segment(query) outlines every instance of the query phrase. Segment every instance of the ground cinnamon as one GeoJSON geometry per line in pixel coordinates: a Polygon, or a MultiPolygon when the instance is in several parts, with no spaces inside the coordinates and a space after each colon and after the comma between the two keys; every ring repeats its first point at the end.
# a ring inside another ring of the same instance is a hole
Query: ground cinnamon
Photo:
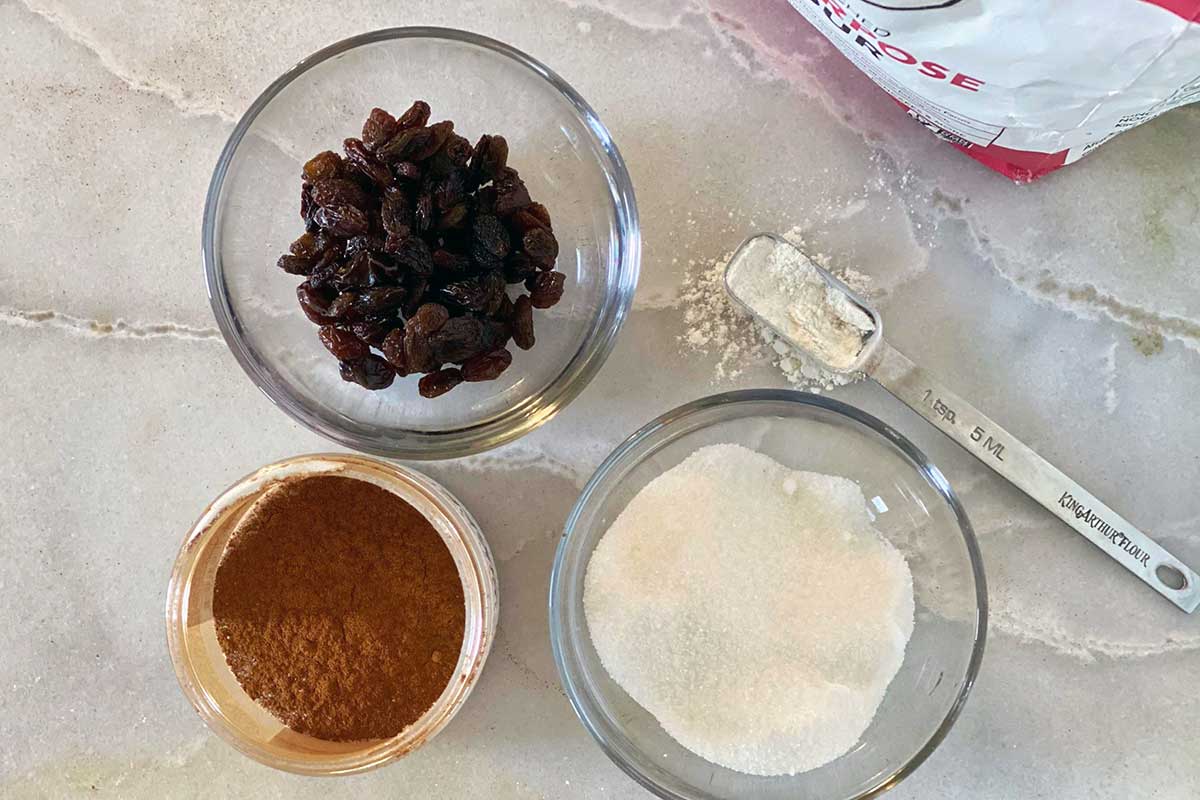
{"type": "Polygon", "coordinates": [[[213,603],[217,637],[231,669],[248,694],[293,730],[335,742],[392,737],[420,717],[438,698],[454,672],[464,636],[465,610],[461,579],[446,544],[426,518],[398,496],[368,482],[339,476],[315,476],[280,482],[256,502],[233,534],[216,574],[213,603]]]}

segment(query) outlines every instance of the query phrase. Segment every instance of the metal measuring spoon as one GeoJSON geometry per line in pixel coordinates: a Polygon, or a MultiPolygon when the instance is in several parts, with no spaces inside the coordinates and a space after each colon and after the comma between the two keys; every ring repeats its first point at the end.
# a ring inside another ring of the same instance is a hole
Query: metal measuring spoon
{"type": "Polygon", "coordinates": [[[811,262],[797,247],[774,234],[759,234],[744,241],[730,261],[725,272],[725,288],[735,303],[794,346],[820,361],[833,372],[866,374],[951,439],[1054,514],[1185,612],[1193,612],[1200,604],[1200,576],[1085,489],[884,341],[882,320],[876,310],[838,278],[811,262]],[[874,328],[864,334],[861,351],[850,366],[834,367],[797,341],[779,324],[753,307],[748,281],[768,268],[770,255],[785,247],[801,255],[832,290],[843,294],[868,316],[874,328]]]}

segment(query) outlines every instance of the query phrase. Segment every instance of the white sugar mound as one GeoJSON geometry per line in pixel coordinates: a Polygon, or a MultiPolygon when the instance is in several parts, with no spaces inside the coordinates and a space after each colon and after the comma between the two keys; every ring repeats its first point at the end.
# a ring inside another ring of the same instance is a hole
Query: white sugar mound
{"type": "Polygon", "coordinates": [[[861,489],[847,478],[791,470],[768,457],[736,444],[706,446],[648,484],[617,518],[595,548],[585,577],[584,608],[593,643],[607,672],[683,746],[715,764],[755,775],[788,775],[816,768],[850,751],[867,728],[899,667],[914,624],[913,578],[902,555],[873,528],[861,489]]]}

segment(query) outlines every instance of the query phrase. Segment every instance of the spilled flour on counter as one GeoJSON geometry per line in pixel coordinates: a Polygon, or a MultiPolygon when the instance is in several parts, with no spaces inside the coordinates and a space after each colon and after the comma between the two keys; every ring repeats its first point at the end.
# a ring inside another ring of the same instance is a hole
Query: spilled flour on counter
{"type": "Polygon", "coordinates": [[[738,445],[720,444],[702,448],[643,488],[616,519],[593,551],[585,577],[584,608],[593,644],[607,673],[683,746],[713,763],[755,775],[786,775],[814,769],[848,752],[866,731],[901,664],[914,624],[913,581],[904,556],[874,529],[861,488],[848,478],[792,470],[760,453],[738,445]]]}
{"type": "MultiPolygon", "coordinates": [[[[861,376],[836,373],[827,369],[816,360],[790,346],[787,342],[737,308],[727,296],[724,285],[725,268],[734,253],[730,252],[711,262],[690,262],[680,295],[684,308],[685,333],[678,338],[685,351],[715,356],[714,381],[720,382],[736,378],[746,369],[769,359],[779,368],[789,383],[797,388],[818,392],[858,380],[861,376]]],[[[869,295],[871,280],[869,276],[851,269],[833,269],[825,255],[815,254],[812,260],[834,274],[859,294],[869,295]]],[[[807,249],[798,225],[782,235],[801,249],[807,249]]]]}

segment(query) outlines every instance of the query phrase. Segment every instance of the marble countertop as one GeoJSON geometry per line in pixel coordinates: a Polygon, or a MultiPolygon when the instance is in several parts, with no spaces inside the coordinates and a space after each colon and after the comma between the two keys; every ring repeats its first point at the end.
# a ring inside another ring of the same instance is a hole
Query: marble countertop
{"type": "MultiPolygon", "coordinates": [[[[558,686],[547,639],[545,588],[560,525],[586,477],[617,442],[660,411],[723,388],[784,385],[766,356],[734,380],[715,377],[715,357],[682,351],[680,286],[690,263],[717,260],[751,230],[801,228],[812,248],[872,276],[892,341],[1195,566],[1200,562],[1200,281],[1199,106],[1176,110],[1111,142],[1084,161],[1031,185],[1015,186],[936,141],[855,71],[779,0],[509,0],[505,2],[191,3],[0,0],[0,231],[0,412],[7,442],[0,452],[0,794],[6,798],[327,797],[635,798],[648,796],[610,764],[578,723],[558,686]],[[209,733],[178,690],[165,648],[162,613],[168,571],[184,531],[217,491],[263,462],[330,446],[285,417],[241,373],[213,325],[199,268],[200,207],[217,153],[249,100],[294,61],[327,43],[372,28],[418,23],[468,27],[510,42],[552,65],[596,107],[622,149],[636,185],[644,232],[643,276],[634,311],[608,364],[584,394],[542,430],[495,453],[427,467],[476,511],[497,555],[503,600],[497,643],[465,711],[426,749],[386,769],[335,783],[280,774],[243,758],[209,733]],[[531,479],[541,487],[534,513],[516,507],[531,479]]],[[[1200,795],[1200,617],[1186,617],[874,386],[856,383],[834,393],[897,426],[941,465],[960,494],[981,540],[991,596],[990,640],[976,688],[943,746],[889,798],[1194,798],[1200,795]]]]}

